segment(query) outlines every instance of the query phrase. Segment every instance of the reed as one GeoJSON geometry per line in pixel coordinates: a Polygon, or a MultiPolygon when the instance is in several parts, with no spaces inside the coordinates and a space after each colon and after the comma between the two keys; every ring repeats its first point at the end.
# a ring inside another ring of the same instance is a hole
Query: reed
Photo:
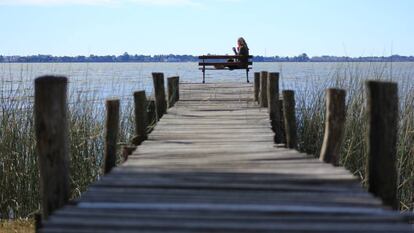
{"type": "MultiPolygon", "coordinates": [[[[35,149],[35,143],[33,113],[33,89],[14,89],[6,85],[13,85],[8,82],[0,82],[1,99],[0,104],[0,188],[0,219],[10,219],[31,217],[40,209],[39,184],[39,175],[35,149]]],[[[90,184],[98,179],[102,175],[103,149],[103,131],[105,111],[104,106],[104,99],[102,99],[92,91],[89,91],[88,85],[81,88],[71,89],[69,96],[69,127],[70,149],[71,199],[75,198],[85,191],[90,184]]],[[[120,126],[119,145],[128,144],[134,134],[132,92],[129,96],[122,98],[121,103],[122,112],[120,126]]],[[[121,151],[119,147],[118,162],[122,162],[121,151]]],[[[121,87],[120,94],[123,91],[121,87]]]]}
{"type": "Polygon", "coordinates": [[[323,138],[325,110],[324,90],[329,87],[344,88],[347,92],[347,98],[346,102],[347,108],[344,140],[341,151],[341,156],[340,165],[344,166],[360,178],[363,184],[366,185],[367,140],[367,118],[365,108],[365,102],[366,96],[364,87],[364,81],[368,79],[391,80],[399,83],[400,106],[399,113],[399,123],[397,149],[398,157],[398,168],[400,172],[398,191],[400,203],[400,209],[406,211],[414,209],[414,172],[414,83],[408,78],[414,75],[409,73],[403,74],[398,74],[399,79],[395,79],[392,74],[386,71],[389,64],[371,64],[368,72],[363,70],[359,63],[351,63],[337,69],[330,78],[315,86],[298,91],[297,106],[299,150],[313,155],[318,156],[320,152],[323,138]]]}

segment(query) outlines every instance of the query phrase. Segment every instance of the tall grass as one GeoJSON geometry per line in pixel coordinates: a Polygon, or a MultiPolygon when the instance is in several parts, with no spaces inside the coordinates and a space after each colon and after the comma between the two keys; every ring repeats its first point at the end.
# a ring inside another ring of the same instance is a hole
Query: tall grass
{"type": "Polygon", "coordinates": [[[349,63],[342,67],[332,74],[331,78],[309,89],[299,90],[297,95],[299,148],[301,151],[319,156],[323,139],[325,114],[325,89],[329,87],[336,87],[345,89],[347,92],[346,104],[347,108],[344,141],[341,151],[341,159],[340,163],[359,177],[364,185],[366,185],[367,139],[367,118],[365,108],[365,101],[366,97],[364,81],[368,79],[394,81],[399,82],[399,90],[400,100],[398,139],[397,148],[398,168],[400,173],[398,190],[398,194],[401,210],[414,210],[414,135],[414,81],[409,79],[414,74],[398,74],[398,79],[395,79],[391,73],[387,72],[388,68],[388,64],[370,64],[369,69],[363,68],[357,63],[349,63]]]}
{"type": "MultiPolygon", "coordinates": [[[[40,209],[39,184],[39,175],[35,147],[33,108],[33,88],[24,90],[7,87],[13,83],[0,82],[1,99],[0,104],[0,210],[0,218],[30,217],[40,209]]],[[[102,175],[104,119],[105,115],[104,100],[93,94],[87,86],[71,90],[69,96],[68,113],[70,148],[70,175],[71,197],[75,198],[85,191],[89,184],[95,181],[102,175]]],[[[130,97],[124,97],[121,102],[122,108],[119,137],[120,145],[127,142],[133,135],[132,92],[130,97]]],[[[119,149],[119,160],[121,160],[119,149]]]]}

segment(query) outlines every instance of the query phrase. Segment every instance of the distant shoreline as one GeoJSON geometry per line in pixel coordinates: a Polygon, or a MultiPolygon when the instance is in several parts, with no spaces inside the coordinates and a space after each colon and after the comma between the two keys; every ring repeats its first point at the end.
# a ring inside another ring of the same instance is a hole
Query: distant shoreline
{"type": "MultiPolygon", "coordinates": [[[[178,61],[174,62],[162,61],[151,61],[139,62],[135,61],[129,62],[119,62],[115,61],[109,62],[87,61],[83,62],[68,62],[60,61],[38,62],[23,62],[17,61],[19,62],[13,61],[15,62],[0,62],[0,64],[42,64],[63,63],[61,64],[68,63],[74,63],[72,64],[79,63],[90,63],[88,64],[95,63],[97,64],[102,63],[100,64],[107,63],[122,64],[143,63],[141,64],[148,63],[172,63],[170,64],[179,63],[196,63],[199,61],[178,61]]],[[[255,61],[255,63],[382,63],[380,62],[387,63],[391,62],[396,63],[414,63],[414,61],[394,61],[384,60],[382,61],[255,61]]]]}
{"type": "MultiPolygon", "coordinates": [[[[99,56],[95,55],[85,56],[61,56],[43,55],[21,56],[4,56],[0,55],[0,63],[152,63],[156,62],[163,63],[194,62],[199,62],[198,56],[188,55],[130,55],[127,53],[118,56],[112,55],[99,56]]],[[[300,55],[291,57],[271,56],[253,56],[253,62],[414,62],[414,56],[402,56],[398,55],[386,56],[349,57],[344,56],[340,57],[336,56],[318,56],[310,57],[305,53],[300,55]]]]}

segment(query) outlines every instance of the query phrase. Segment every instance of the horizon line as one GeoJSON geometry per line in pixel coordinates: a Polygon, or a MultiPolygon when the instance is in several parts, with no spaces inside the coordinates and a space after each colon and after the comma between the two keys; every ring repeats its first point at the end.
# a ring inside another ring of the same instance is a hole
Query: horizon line
{"type": "MultiPolygon", "coordinates": [[[[191,56],[196,57],[204,55],[229,55],[227,54],[214,54],[210,53],[206,54],[200,54],[196,55],[192,54],[175,54],[171,53],[159,54],[140,54],[136,53],[134,54],[125,52],[121,54],[107,54],[101,55],[93,54],[86,55],[82,54],[74,55],[60,55],[46,54],[38,53],[40,54],[20,55],[16,54],[10,55],[0,54],[1,57],[23,57],[40,56],[63,57],[89,57],[93,56],[102,57],[109,56],[114,57],[112,56],[118,57],[127,55],[132,56],[148,56],[152,57],[157,56],[191,56]]],[[[310,55],[306,53],[302,53],[295,55],[251,55],[254,57],[260,57],[273,58],[277,57],[281,58],[292,57],[299,57],[305,55],[310,58],[323,57],[351,58],[374,58],[372,57],[381,58],[387,58],[395,56],[406,57],[414,57],[414,55],[403,55],[399,54],[383,55],[356,56],[342,55],[331,55],[327,54],[319,55],[314,55],[310,56],[310,55]]]]}

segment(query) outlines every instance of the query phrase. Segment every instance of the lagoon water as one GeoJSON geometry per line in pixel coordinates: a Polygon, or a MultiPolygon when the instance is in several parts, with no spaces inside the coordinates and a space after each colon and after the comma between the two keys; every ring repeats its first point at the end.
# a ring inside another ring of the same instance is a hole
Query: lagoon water
{"type": "MultiPolygon", "coordinates": [[[[174,76],[180,76],[180,81],[201,83],[202,75],[196,63],[184,63],[0,63],[0,84],[1,98],[16,97],[24,97],[31,98],[33,94],[33,80],[38,76],[51,74],[68,76],[70,82],[69,87],[72,98],[86,93],[95,96],[96,101],[111,97],[130,98],[133,91],[145,89],[148,93],[152,93],[152,85],[151,72],[163,72],[165,77],[174,76]]],[[[335,80],[366,79],[378,78],[395,80],[406,86],[414,85],[414,63],[402,63],[254,63],[253,69],[250,73],[250,80],[253,81],[253,73],[261,71],[281,72],[280,85],[281,89],[292,89],[298,91],[315,88],[322,85],[335,86],[335,80]]],[[[232,71],[206,71],[206,82],[246,82],[245,70],[236,70],[232,71]]]]}

